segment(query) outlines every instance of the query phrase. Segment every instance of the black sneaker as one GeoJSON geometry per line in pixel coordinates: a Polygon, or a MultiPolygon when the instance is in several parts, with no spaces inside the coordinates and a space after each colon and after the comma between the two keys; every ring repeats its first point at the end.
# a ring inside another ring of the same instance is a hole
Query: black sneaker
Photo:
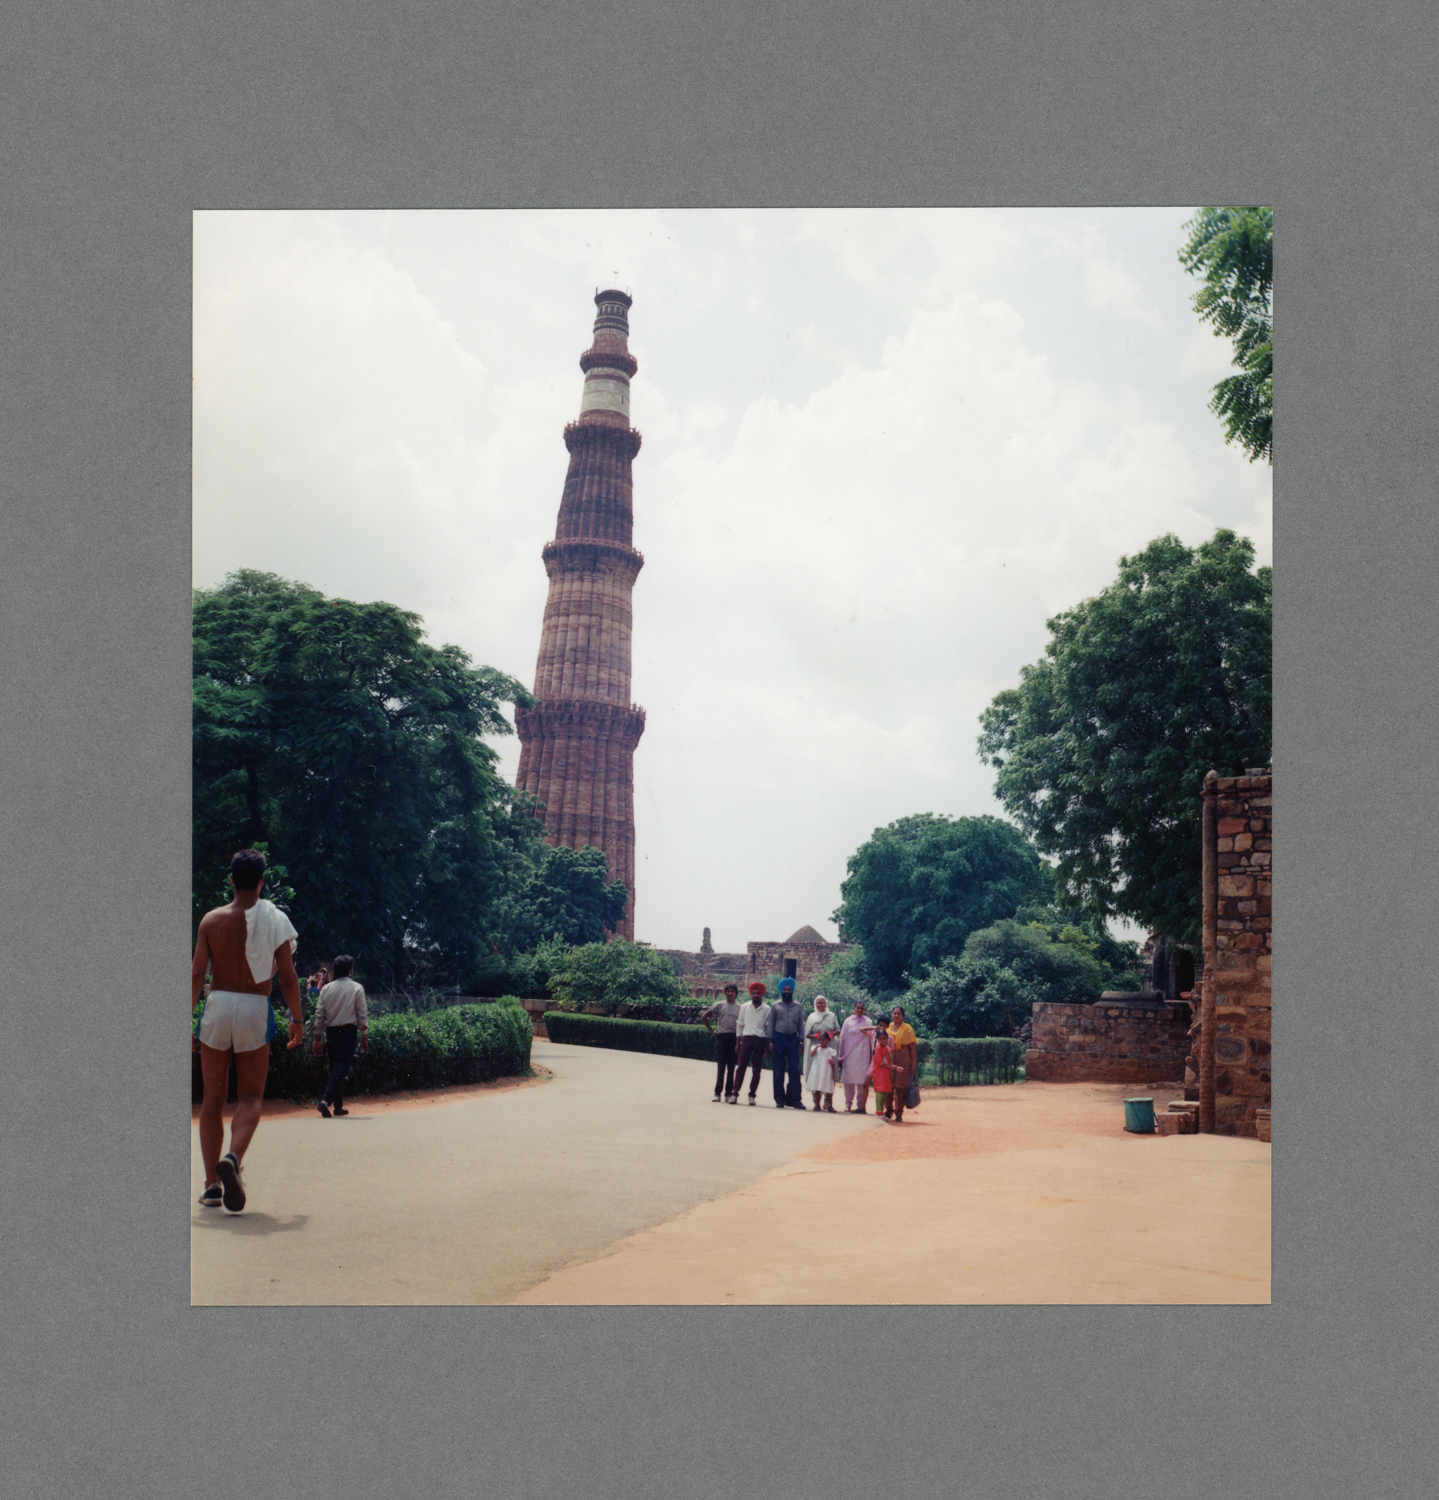
{"type": "Polygon", "coordinates": [[[338,1117],[342,1117],[347,1116],[349,1112],[347,1108],[342,1105],[336,1105],[333,1109],[333,1114],[338,1117]]]}
{"type": "Polygon", "coordinates": [[[327,1119],[331,1118],[331,1110],[323,1099],[317,1102],[318,1111],[322,1117],[327,1119]]]}
{"type": "Polygon", "coordinates": [[[223,1207],[231,1213],[238,1213],[244,1209],[246,1201],[246,1194],[243,1184],[240,1163],[233,1153],[227,1153],[218,1163],[218,1173],[221,1179],[223,1207]]]}
{"type": "Polygon", "coordinates": [[[206,1187],[198,1201],[201,1206],[212,1208],[221,1206],[222,1200],[222,1189],[219,1183],[206,1187]]]}

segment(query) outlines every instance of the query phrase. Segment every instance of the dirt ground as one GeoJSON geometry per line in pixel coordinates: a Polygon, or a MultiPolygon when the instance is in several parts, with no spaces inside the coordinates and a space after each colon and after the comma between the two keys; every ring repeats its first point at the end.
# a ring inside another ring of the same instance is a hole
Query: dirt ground
{"type": "MultiPolygon", "coordinates": [[[[192,1207],[192,1299],[196,1304],[603,1303],[719,1304],[808,1303],[1267,1302],[1269,1295],[1269,1145],[1221,1137],[1139,1137],[1123,1132],[1123,1097],[1147,1092],[1161,1111],[1173,1091],[1069,1083],[933,1090],[900,1127],[865,1118],[711,1104],[712,1070],[692,1061],[536,1043],[538,1078],[407,1096],[353,1097],[349,1119],[325,1122],[308,1106],[268,1105],[245,1168],[251,1203],[240,1216],[192,1207]]],[[[203,1181],[192,1124],[192,1200],[203,1181]]]]}
{"type": "Polygon", "coordinates": [[[515,1299],[523,1303],[702,1303],[1267,1303],[1270,1289],[1270,1146],[1253,1141],[1211,1136],[1140,1136],[1123,1132],[1123,1099],[1138,1093],[1153,1097],[1159,1110],[1180,1091],[1102,1085],[1030,1084],[932,1091],[906,1121],[817,1146],[750,1186],[627,1238],[601,1259],[557,1272],[515,1299]]]}

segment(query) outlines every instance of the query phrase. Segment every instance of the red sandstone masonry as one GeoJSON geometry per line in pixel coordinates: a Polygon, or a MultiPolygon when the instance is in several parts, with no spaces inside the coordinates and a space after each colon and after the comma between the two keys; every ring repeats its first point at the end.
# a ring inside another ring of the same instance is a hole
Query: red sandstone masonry
{"type": "Polygon", "coordinates": [[[1187,1005],[1128,1006],[1098,1003],[1092,1005],[1039,1003],[1034,1006],[1031,1048],[1025,1052],[1026,1079],[1050,1082],[1088,1081],[1147,1084],[1175,1081],[1183,1077],[1191,1012],[1187,1005]]]}
{"type": "Polygon", "coordinates": [[[549,842],[570,847],[598,847],[605,855],[611,880],[625,880],[630,895],[619,933],[633,941],[635,878],[633,791],[633,753],[645,727],[645,712],[631,703],[632,588],[645,559],[632,545],[632,462],[642,443],[624,411],[597,404],[595,392],[619,392],[619,405],[628,406],[623,391],[639,367],[627,348],[629,295],[611,290],[598,293],[594,340],[579,362],[588,382],[580,418],[563,430],[570,457],[554,538],[542,552],[549,583],[533,689],[540,706],[515,714],[522,748],[516,786],[538,798],[549,842]]]}
{"type": "MultiPolygon", "coordinates": [[[[1261,774],[1219,779],[1217,790],[1217,862],[1218,880],[1215,1055],[1216,1133],[1260,1136],[1261,1125],[1267,1131],[1271,1092],[1272,941],[1272,770],[1261,774]]],[[[1193,1054],[1187,1059],[1186,1094],[1198,1098],[1198,1058],[1193,1054]]]]}

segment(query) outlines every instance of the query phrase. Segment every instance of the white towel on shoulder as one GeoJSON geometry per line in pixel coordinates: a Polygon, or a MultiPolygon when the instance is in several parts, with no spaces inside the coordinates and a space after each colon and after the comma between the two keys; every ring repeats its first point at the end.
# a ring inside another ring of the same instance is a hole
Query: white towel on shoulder
{"type": "Polygon", "coordinates": [[[246,911],[246,958],[256,983],[263,983],[271,979],[276,969],[275,953],[285,941],[289,940],[292,950],[296,947],[298,934],[287,915],[267,899],[261,899],[246,911]]]}

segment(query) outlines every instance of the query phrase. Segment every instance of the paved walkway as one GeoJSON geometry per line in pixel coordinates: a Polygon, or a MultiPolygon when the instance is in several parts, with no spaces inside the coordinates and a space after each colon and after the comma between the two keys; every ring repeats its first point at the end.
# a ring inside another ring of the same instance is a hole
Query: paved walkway
{"type": "MultiPolygon", "coordinates": [[[[377,1110],[355,1095],[348,1118],[326,1122],[316,1114],[263,1119],[245,1162],[248,1208],[239,1216],[192,1206],[192,1300],[193,1304],[504,1303],[557,1269],[598,1256],[626,1236],[757,1180],[811,1145],[877,1129],[872,1119],[774,1110],[766,1076],[755,1108],[712,1104],[713,1069],[690,1060],[536,1042],[533,1058],[556,1075],[550,1081],[515,1090],[477,1093],[416,1108],[377,1110]]],[[[197,1130],[192,1126],[192,1201],[204,1185],[197,1130]]]]}
{"type": "MultiPolygon", "coordinates": [[[[900,1128],[855,1116],[803,1113],[711,1104],[712,1071],[692,1061],[539,1042],[534,1059],[555,1073],[551,1081],[409,1108],[377,1108],[358,1098],[348,1119],[326,1122],[313,1113],[263,1121],[245,1165],[251,1204],[240,1217],[192,1208],[192,1300],[196,1303],[700,1303],[1267,1302],[1269,1298],[1269,1145],[1225,1137],[1137,1137],[1122,1131],[1124,1087],[1076,1084],[934,1090],[900,1128]]],[[[196,1136],[192,1129],[192,1198],[203,1183],[196,1136]]]]}

